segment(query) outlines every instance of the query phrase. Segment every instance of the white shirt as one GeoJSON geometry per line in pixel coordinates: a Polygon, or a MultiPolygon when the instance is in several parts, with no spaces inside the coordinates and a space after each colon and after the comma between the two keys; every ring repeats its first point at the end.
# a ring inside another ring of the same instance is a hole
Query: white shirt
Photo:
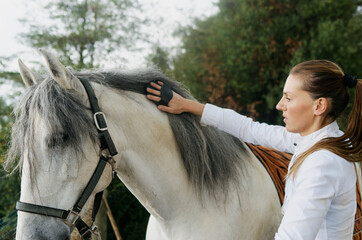
{"type": "MultiPolygon", "coordinates": [[[[275,240],[339,240],[352,239],[356,206],[356,176],[353,162],[349,162],[333,153],[326,150],[320,150],[311,154],[305,159],[297,172],[295,178],[289,177],[286,182],[285,197],[282,209],[283,219],[275,236],[275,240]]],[[[326,137],[337,137],[343,134],[339,129],[336,121],[313,133],[303,137],[298,134],[288,132],[284,127],[255,122],[251,119],[241,115],[232,110],[220,108],[210,104],[206,104],[201,119],[201,124],[214,126],[247,142],[273,148],[280,151],[292,153],[293,157],[289,165],[289,171],[297,156],[311,147],[320,140],[326,137]]]]}

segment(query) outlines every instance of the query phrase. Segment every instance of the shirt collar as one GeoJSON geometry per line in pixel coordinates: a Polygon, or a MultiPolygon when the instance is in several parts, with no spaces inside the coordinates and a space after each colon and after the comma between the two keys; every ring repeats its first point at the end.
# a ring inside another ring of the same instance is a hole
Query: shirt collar
{"type": "Polygon", "coordinates": [[[339,130],[339,127],[336,121],[333,121],[333,122],[322,128],[308,135],[300,137],[300,141],[297,144],[295,153],[301,154],[300,153],[305,151],[311,147],[316,143],[322,139],[328,137],[337,137],[342,136],[343,132],[339,130]]]}

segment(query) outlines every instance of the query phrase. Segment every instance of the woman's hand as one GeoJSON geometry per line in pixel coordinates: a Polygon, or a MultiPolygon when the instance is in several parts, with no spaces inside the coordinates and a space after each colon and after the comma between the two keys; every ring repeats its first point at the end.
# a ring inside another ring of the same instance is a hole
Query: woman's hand
{"type": "MultiPolygon", "coordinates": [[[[179,114],[183,112],[184,112],[183,107],[183,103],[186,99],[181,96],[173,91],[172,90],[173,95],[172,99],[170,101],[167,106],[163,105],[159,105],[158,108],[159,109],[163,111],[175,114],[179,114]]],[[[159,81],[158,80],[157,84],[153,82],[150,83],[151,85],[154,89],[150,88],[147,88],[147,92],[152,94],[147,94],[147,98],[153,101],[157,102],[161,101],[161,89],[163,85],[163,82],[159,81]]]]}
{"type": "MultiPolygon", "coordinates": [[[[172,99],[169,101],[168,106],[163,105],[159,105],[158,108],[159,110],[167,112],[174,114],[179,114],[185,112],[190,112],[196,115],[201,116],[203,111],[204,106],[205,105],[198,102],[188,99],[184,98],[178,94],[173,91],[172,90],[173,95],[172,99]]],[[[151,85],[154,89],[151,88],[147,88],[147,92],[151,94],[147,94],[147,98],[153,101],[157,102],[161,101],[161,89],[163,85],[163,82],[159,81],[158,80],[157,84],[153,82],[150,83],[151,85]]]]}

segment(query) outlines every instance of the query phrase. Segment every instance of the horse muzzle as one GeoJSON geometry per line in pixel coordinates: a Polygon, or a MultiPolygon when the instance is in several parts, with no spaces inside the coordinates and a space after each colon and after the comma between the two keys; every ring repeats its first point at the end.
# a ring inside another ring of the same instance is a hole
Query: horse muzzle
{"type": "Polygon", "coordinates": [[[46,240],[50,239],[59,240],[71,240],[70,233],[70,228],[62,220],[51,217],[41,216],[42,215],[31,214],[24,212],[18,212],[18,219],[16,235],[16,240],[46,240]]]}

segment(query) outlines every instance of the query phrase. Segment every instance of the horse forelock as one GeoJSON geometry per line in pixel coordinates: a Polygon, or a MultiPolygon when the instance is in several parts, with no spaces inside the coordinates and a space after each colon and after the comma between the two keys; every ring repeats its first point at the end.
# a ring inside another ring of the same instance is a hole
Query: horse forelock
{"type": "MultiPolygon", "coordinates": [[[[31,170],[36,161],[34,160],[35,152],[39,146],[34,145],[37,134],[35,129],[41,129],[46,131],[46,138],[44,139],[47,145],[49,161],[53,161],[52,157],[55,150],[63,149],[69,146],[73,148],[76,155],[83,153],[81,148],[82,142],[85,137],[90,137],[96,141],[97,137],[97,132],[87,108],[83,105],[79,96],[76,92],[66,91],[52,79],[48,77],[40,83],[28,88],[14,108],[14,112],[16,120],[12,128],[11,143],[6,162],[3,164],[7,170],[15,170],[22,165],[26,153],[31,170]],[[43,120],[40,123],[39,118],[43,120]],[[42,126],[37,125],[42,124],[42,126]]],[[[79,159],[75,155],[74,160],[79,159]]]]}

